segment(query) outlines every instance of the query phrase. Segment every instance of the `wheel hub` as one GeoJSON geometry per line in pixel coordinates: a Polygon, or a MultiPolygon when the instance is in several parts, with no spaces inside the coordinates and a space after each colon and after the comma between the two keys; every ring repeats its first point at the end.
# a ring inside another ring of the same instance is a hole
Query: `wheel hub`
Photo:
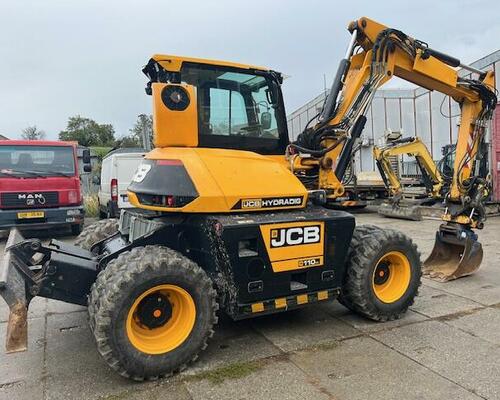
{"type": "Polygon", "coordinates": [[[380,263],[382,264],[378,265],[375,271],[374,276],[374,283],[377,285],[381,285],[388,281],[388,280],[390,276],[390,271],[389,264],[387,263],[380,263]]]}
{"type": "Polygon", "coordinates": [[[154,329],[162,326],[168,322],[172,315],[172,306],[167,297],[160,293],[154,293],[144,298],[139,304],[137,310],[137,318],[142,325],[150,329],[154,329]]]}
{"type": "Polygon", "coordinates": [[[397,251],[391,251],[382,256],[377,263],[373,271],[372,286],[375,295],[382,303],[392,303],[397,301],[404,296],[410,284],[411,276],[411,266],[407,257],[404,253],[397,251]]]}

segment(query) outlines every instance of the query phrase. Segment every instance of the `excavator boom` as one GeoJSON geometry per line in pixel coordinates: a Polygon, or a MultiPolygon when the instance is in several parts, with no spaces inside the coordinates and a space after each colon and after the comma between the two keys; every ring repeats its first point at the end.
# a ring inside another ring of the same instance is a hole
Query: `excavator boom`
{"type": "MultiPolygon", "coordinates": [[[[396,29],[390,28],[364,17],[350,23],[348,29],[352,34],[345,58],[341,60],[331,88],[322,110],[317,116],[315,125],[307,128],[290,147],[288,155],[291,167],[299,178],[309,179],[311,175],[318,176],[316,189],[325,190],[328,201],[333,201],[344,194],[342,180],[353,153],[354,145],[361,134],[366,121],[365,115],[377,89],[395,76],[430,90],[435,90],[449,96],[459,104],[461,111],[461,119],[456,146],[456,154],[451,185],[445,197],[446,211],[442,218],[444,222],[436,236],[436,246],[430,257],[424,264],[426,273],[442,280],[452,279],[474,272],[480,265],[482,252],[473,229],[481,229],[485,220],[484,203],[489,194],[490,184],[487,177],[480,174],[478,166],[479,149],[484,140],[485,130],[495,108],[497,99],[494,88],[494,73],[490,71],[485,72],[463,64],[458,59],[430,48],[425,42],[415,39],[396,29]],[[470,79],[459,76],[458,67],[471,71],[470,79]]],[[[437,190],[442,183],[437,182],[433,190],[437,190]]]]}

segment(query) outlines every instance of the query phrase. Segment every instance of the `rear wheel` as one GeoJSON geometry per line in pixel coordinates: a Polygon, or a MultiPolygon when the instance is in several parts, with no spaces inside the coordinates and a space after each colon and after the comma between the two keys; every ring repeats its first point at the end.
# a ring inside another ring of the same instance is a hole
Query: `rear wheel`
{"type": "Polygon", "coordinates": [[[368,225],[356,227],[351,244],[345,279],[340,300],[345,306],[359,314],[376,321],[386,321],[400,318],[413,303],[421,282],[421,265],[420,256],[416,246],[411,239],[402,233],[391,229],[382,229],[375,226],[368,225]]]}
{"type": "Polygon", "coordinates": [[[75,245],[88,250],[95,244],[118,232],[118,227],[119,223],[117,219],[107,219],[105,220],[100,220],[93,224],[86,226],[82,231],[75,241],[75,245]]]}
{"type": "Polygon", "coordinates": [[[95,337],[99,352],[110,366],[123,376],[137,380],[153,379],[180,371],[197,358],[200,351],[206,348],[208,339],[213,335],[213,326],[217,321],[216,312],[218,308],[215,291],[209,276],[196,264],[176,251],[160,246],[138,247],[123,253],[109,263],[105,270],[101,272],[93,286],[89,300],[93,307],[89,307],[90,325],[95,337]]]}

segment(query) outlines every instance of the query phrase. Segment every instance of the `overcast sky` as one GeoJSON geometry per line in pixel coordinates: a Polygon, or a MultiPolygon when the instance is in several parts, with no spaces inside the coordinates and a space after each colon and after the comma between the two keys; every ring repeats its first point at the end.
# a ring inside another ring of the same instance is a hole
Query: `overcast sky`
{"type": "Polygon", "coordinates": [[[204,0],[196,1],[144,0],[140,1],[114,0],[31,0],[0,0],[0,133],[12,138],[19,137],[22,129],[33,124],[46,131],[48,138],[56,138],[59,131],[65,128],[68,117],[78,114],[100,122],[113,124],[118,137],[126,134],[139,113],[151,113],[150,98],[143,93],[146,79],[140,70],[153,53],[162,53],[230,60],[266,66],[289,75],[283,87],[288,114],[323,90],[323,75],[327,75],[328,85],[349,39],[346,27],[349,21],[365,15],[429,43],[431,47],[456,56],[464,62],[471,62],[500,48],[500,1],[496,0],[339,1],[204,0]]]}

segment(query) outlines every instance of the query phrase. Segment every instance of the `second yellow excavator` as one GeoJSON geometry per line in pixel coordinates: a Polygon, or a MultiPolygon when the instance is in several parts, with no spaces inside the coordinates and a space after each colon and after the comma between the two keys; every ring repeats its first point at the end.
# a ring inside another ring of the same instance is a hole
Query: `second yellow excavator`
{"type": "Polygon", "coordinates": [[[442,200],[445,180],[440,171],[439,165],[434,162],[432,156],[423,142],[417,137],[409,137],[390,141],[385,146],[375,146],[373,149],[374,158],[380,174],[385,185],[389,193],[389,199],[380,205],[378,211],[379,214],[389,217],[413,220],[422,220],[421,204],[442,200]],[[422,177],[421,180],[425,189],[425,195],[418,201],[409,201],[404,198],[404,188],[401,179],[393,165],[394,157],[398,162],[401,155],[414,157],[422,177]]]}

